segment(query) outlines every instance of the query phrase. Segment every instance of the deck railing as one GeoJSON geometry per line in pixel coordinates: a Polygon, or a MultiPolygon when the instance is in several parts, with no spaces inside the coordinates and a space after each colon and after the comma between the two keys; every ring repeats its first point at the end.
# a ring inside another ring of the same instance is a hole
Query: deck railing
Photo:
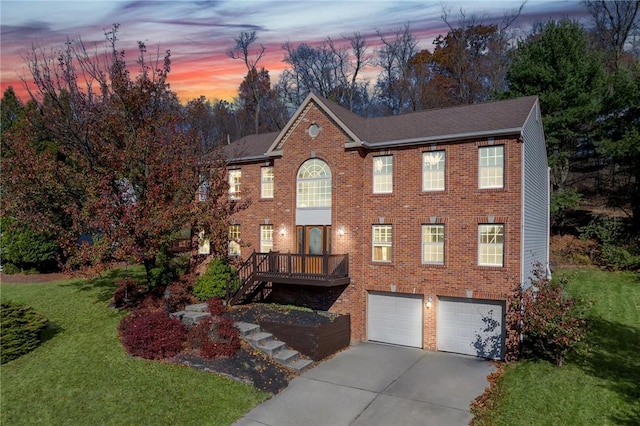
{"type": "Polygon", "coordinates": [[[255,253],[254,260],[256,278],[298,278],[306,280],[318,280],[325,281],[340,278],[348,277],[349,273],[348,255],[344,254],[334,255],[327,254],[321,255],[315,255],[269,252],[271,253],[255,253]]]}

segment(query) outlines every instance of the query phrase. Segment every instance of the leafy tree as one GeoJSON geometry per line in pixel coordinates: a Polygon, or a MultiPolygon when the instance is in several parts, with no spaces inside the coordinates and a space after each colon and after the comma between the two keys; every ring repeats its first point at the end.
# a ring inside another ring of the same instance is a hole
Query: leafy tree
{"type": "Polygon", "coordinates": [[[0,258],[5,272],[11,270],[6,266],[9,264],[21,271],[26,271],[35,270],[41,272],[48,272],[56,269],[60,260],[61,250],[54,237],[43,233],[37,233],[27,227],[19,226],[11,221],[6,219],[0,219],[0,258]]]}
{"type": "Polygon", "coordinates": [[[35,108],[28,112],[29,126],[7,139],[8,156],[3,161],[3,213],[38,231],[49,231],[56,235],[70,257],[66,266],[104,266],[113,261],[128,261],[144,264],[149,282],[157,254],[168,247],[180,229],[188,225],[206,230],[214,239],[226,234],[228,216],[242,205],[228,201],[224,161],[217,152],[202,153],[201,135],[183,121],[177,96],[169,88],[167,80],[171,67],[170,52],[166,51],[164,57],[149,61],[145,44],[139,41],[136,76],[128,69],[124,51],[118,49],[117,24],[106,36],[106,54],[91,56],[81,40],[70,40],[51,56],[35,47],[27,62],[34,82],[30,87],[35,108]],[[41,149],[35,145],[39,129],[45,129],[55,149],[41,149]],[[208,201],[196,202],[196,192],[206,180],[208,184],[208,201]],[[82,235],[92,235],[92,244],[76,244],[82,235]]]}
{"type": "Polygon", "coordinates": [[[628,213],[632,219],[635,236],[640,235],[640,84],[640,62],[636,62],[630,69],[620,68],[614,72],[610,79],[612,90],[608,92],[604,99],[603,109],[605,113],[599,123],[599,139],[596,143],[596,150],[603,157],[603,162],[607,167],[606,171],[608,179],[604,179],[604,185],[610,205],[617,207],[628,213]]]}
{"type": "Polygon", "coordinates": [[[554,191],[563,189],[566,183],[572,159],[593,151],[592,134],[601,103],[603,79],[603,71],[599,57],[589,48],[586,31],[576,22],[564,19],[560,21],[553,20],[535,26],[533,33],[517,47],[513,57],[513,62],[507,73],[508,90],[505,96],[512,97],[531,95],[538,95],[540,99],[550,165],[552,169],[551,179],[554,191]]]}

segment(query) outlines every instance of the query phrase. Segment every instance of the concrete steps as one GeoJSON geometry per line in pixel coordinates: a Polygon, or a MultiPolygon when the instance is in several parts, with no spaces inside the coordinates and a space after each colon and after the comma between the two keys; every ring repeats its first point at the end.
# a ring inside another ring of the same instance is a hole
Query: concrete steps
{"type": "Polygon", "coordinates": [[[240,336],[253,347],[265,353],[272,358],[286,367],[294,370],[300,372],[312,365],[313,361],[309,359],[301,357],[298,351],[287,348],[286,343],[274,339],[273,334],[261,331],[259,325],[243,322],[236,322],[235,325],[238,328],[240,336]]]}
{"type": "MultiPolygon", "coordinates": [[[[236,322],[235,325],[238,328],[240,337],[246,341],[253,347],[263,352],[267,355],[288,368],[300,372],[312,365],[313,361],[301,356],[299,352],[288,348],[285,343],[275,339],[271,333],[263,332],[259,325],[243,322],[236,322]]],[[[198,304],[186,306],[184,310],[169,314],[173,317],[177,318],[187,326],[196,325],[203,319],[211,316],[207,303],[198,304]]]]}
{"type": "Polygon", "coordinates": [[[195,325],[199,323],[202,319],[212,316],[209,312],[208,305],[204,303],[186,306],[184,310],[175,312],[169,315],[178,319],[184,324],[188,326],[195,325]]]}

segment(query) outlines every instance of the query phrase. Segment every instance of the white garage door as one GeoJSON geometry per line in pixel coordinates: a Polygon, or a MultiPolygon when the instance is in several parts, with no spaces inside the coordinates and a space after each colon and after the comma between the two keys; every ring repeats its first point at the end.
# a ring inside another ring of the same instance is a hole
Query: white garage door
{"type": "Polygon", "coordinates": [[[474,299],[463,299],[440,297],[438,304],[437,344],[438,350],[465,354],[494,359],[502,359],[504,354],[504,302],[474,299]]]}
{"type": "Polygon", "coordinates": [[[373,341],[422,348],[423,314],[423,300],[421,295],[370,292],[368,296],[368,303],[367,326],[368,340],[373,341]]]}

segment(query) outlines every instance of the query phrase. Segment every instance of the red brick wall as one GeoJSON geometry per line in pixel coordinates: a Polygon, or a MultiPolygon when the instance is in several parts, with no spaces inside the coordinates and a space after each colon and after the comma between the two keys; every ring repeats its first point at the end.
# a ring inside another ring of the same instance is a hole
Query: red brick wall
{"type": "Polygon", "coordinates": [[[478,147],[489,144],[486,139],[436,145],[436,149],[446,151],[446,182],[444,192],[422,192],[422,152],[431,150],[431,145],[385,150],[384,154],[393,155],[393,194],[372,194],[373,157],[381,153],[355,149],[345,150],[344,145],[350,139],[312,103],[289,134],[282,147],[282,157],[274,159],[274,200],[260,200],[260,169],[265,163],[242,165],[242,197],[252,199],[251,207],[236,216],[237,223],[241,225],[242,238],[248,245],[242,249],[243,259],[259,247],[259,226],[267,220],[274,225],[274,251],[295,252],[295,199],[297,170],[303,162],[314,156],[328,163],[332,172],[332,253],[349,253],[351,283],[331,308],[333,312],[351,313],[352,341],[366,340],[366,304],[368,291],[392,291],[393,285],[396,292],[422,294],[425,300],[432,296],[433,306],[424,311],[424,348],[436,350],[436,324],[437,296],[467,297],[467,290],[473,290],[473,298],[502,300],[509,287],[520,280],[521,176],[521,144],[516,140],[495,140],[493,144],[505,146],[505,184],[502,190],[478,190],[478,147]],[[488,223],[488,216],[494,216],[494,223],[505,223],[504,267],[481,267],[477,265],[478,237],[478,223],[488,223]],[[437,216],[437,223],[445,223],[445,265],[422,265],[421,260],[421,225],[430,223],[431,216],[437,216]],[[372,225],[377,224],[382,216],[384,224],[393,224],[393,261],[387,264],[372,261],[372,225]],[[314,140],[305,132],[313,122],[322,128],[314,140]],[[345,236],[336,235],[342,225],[345,229],[345,236]],[[287,233],[282,237],[279,229],[284,225],[287,233]]]}

